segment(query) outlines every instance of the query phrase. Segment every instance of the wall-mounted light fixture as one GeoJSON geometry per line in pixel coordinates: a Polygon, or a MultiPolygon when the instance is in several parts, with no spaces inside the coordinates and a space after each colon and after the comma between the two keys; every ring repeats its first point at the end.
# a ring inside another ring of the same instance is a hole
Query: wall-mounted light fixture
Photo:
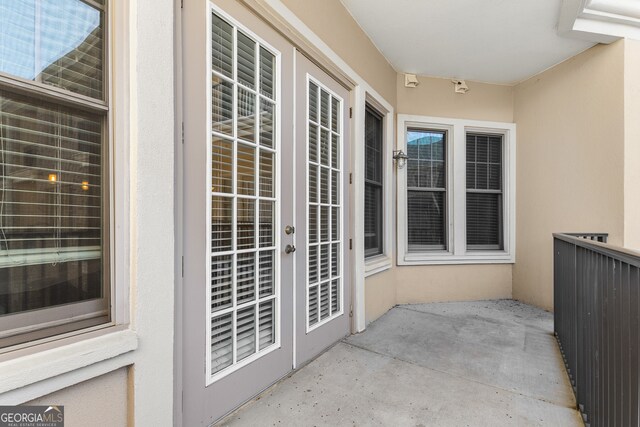
{"type": "Polygon", "coordinates": [[[405,87],[414,88],[418,86],[419,82],[416,75],[414,74],[405,74],[405,87]]]}
{"type": "Polygon", "coordinates": [[[464,94],[468,92],[469,88],[464,80],[453,79],[452,82],[454,85],[454,92],[457,93],[464,94]]]}
{"type": "Polygon", "coordinates": [[[409,158],[407,154],[402,151],[404,150],[394,150],[393,153],[393,160],[395,160],[398,168],[401,169],[405,166],[406,163],[409,158]]]}

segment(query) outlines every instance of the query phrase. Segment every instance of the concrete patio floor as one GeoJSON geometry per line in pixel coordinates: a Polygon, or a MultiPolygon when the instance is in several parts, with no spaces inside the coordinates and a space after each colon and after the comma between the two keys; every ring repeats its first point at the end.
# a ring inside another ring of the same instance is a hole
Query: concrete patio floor
{"type": "Polygon", "coordinates": [[[553,315],[544,311],[512,300],[422,304],[398,306],[370,325],[364,333],[348,337],[304,367],[278,383],[225,419],[222,424],[232,426],[375,426],[583,426],[582,420],[575,408],[575,401],[553,334],[553,315]]]}

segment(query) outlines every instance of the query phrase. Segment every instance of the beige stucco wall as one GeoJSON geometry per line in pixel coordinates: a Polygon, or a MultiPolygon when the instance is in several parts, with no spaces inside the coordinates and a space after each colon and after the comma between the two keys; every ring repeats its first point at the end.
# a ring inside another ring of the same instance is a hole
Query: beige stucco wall
{"type": "Polygon", "coordinates": [[[422,76],[418,76],[419,84],[416,88],[404,88],[404,74],[398,73],[396,77],[397,93],[397,113],[453,118],[507,122],[513,122],[513,87],[467,81],[470,90],[465,94],[456,94],[451,79],[445,79],[422,76]]]}
{"type": "MultiPolygon", "coordinates": [[[[446,265],[424,266],[395,266],[390,270],[368,277],[365,282],[366,322],[370,323],[396,304],[505,298],[512,298],[512,264],[497,264],[495,265],[446,265]]],[[[467,82],[471,90],[466,94],[455,94],[450,79],[444,79],[419,76],[419,86],[415,88],[404,88],[404,74],[398,72],[396,76],[397,94],[397,113],[440,117],[507,122],[513,122],[513,87],[472,82],[467,82]]],[[[394,236],[396,223],[392,221],[394,236]]]]}
{"type": "Polygon", "coordinates": [[[397,285],[397,300],[398,304],[444,301],[456,301],[512,298],[512,264],[497,264],[495,265],[449,265],[427,266],[404,266],[395,268],[395,277],[397,285]]]}
{"type": "Polygon", "coordinates": [[[624,157],[625,161],[624,170],[624,243],[626,247],[640,251],[640,41],[625,40],[625,66],[624,71],[625,77],[624,86],[625,148],[624,157]]]}
{"type": "Polygon", "coordinates": [[[609,232],[611,243],[622,244],[624,220],[624,156],[623,65],[624,43],[618,42],[611,45],[598,45],[567,61],[518,85],[515,89],[515,105],[514,116],[517,127],[517,258],[513,273],[513,297],[547,309],[553,309],[552,256],[552,232],[609,232]]]}
{"type": "Polygon", "coordinates": [[[111,427],[118,426],[125,427],[128,423],[128,401],[127,378],[127,367],[61,390],[26,403],[30,405],[64,405],[65,427],[111,427]]]}
{"type": "Polygon", "coordinates": [[[381,316],[391,308],[397,304],[397,297],[396,293],[397,287],[396,270],[393,268],[370,276],[365,279],[365,320],[367,325],[381,316]]]}
{"type": "Polygon", "coordinates": [[[374,89],[391,104],[395,104],[396,96],[395,78],[396,72],[359,26],[347,10],[339,0],[323,0],[319,1],[299,0],[282,0],[282,3],[286,6],[318,36],[374,89]]]}

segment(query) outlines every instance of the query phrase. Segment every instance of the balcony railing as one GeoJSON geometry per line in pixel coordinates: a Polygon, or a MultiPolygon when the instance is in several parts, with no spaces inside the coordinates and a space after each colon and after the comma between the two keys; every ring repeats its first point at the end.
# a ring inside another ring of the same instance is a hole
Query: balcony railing
{"type": "Polygon", "coordinates": [[[640,338],[640,253],[602,243],[607,237],[603,234],[554,234],[554,328],[582,416],[587,426],[639,426],[640,338]]]}

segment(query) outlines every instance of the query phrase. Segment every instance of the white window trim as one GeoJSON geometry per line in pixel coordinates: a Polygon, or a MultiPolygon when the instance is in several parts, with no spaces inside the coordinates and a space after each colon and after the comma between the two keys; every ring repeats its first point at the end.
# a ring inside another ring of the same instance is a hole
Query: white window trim
{"type": "MultiPolygon", "coordinates": [[[[382,218],[382,227],[383,249],[382,253],[371,257],[364,257],[364,272],[365,278],[387,270],[391,268],[393,256],[392,252],[393,228],[392,224],[393,208],[394,201],[392,191],[393,169],[393,162],[392,158],[393,152],[394,123],[393,110],[386,102],[372,93],[366,92],[363,109],[368,105],[381,114],[382,118],[383,133],[382,138],[382,166],[383,174],[382,203],[383,207],[382,218]]],[[[363,127],[364,127],[365,116],[364,113],[362,117],[363,127]]],[[[362,132],[363,138],[363,146],[366,129],[362,132]]],[[[362,156],[363,164],[366,160],[366,156],[362,156]]],[[[362,192],[364,200],[364,183],[362,192]]],[[[362,227],[364,227],[364,217],[362,220],[362,227]]]]}
{"type": "Polygon", "coordinates": [[[138,344],[137,333],[129,326],[130,320],[130,200],[129,195],[130,175],[129,164],[130,112],[131,56],[130,47],[133,22],[130,17],[133,9],[129,6],[119,6],[118,2],[111,1],[106,10],[107,15],[106,42],[107,57],[104,68],[109,71],[107,78],[110,104],[107,126],[110,189],[109,202],[110,215],[109,234],[110,270],[111,322],[6,348],[0,351],[0,378],[6,379],[0,386],[0,404],[19,404],[125,366],[132,364],[138,344]]]}
{"type": "Polygon", "coordinates": [[[398,265],[463,264],[515,263],[515,221],[516,155],[516,127],[514,123],[482,121],[399,114],[398,119],[397,148],[407,152],[406,133],[408,128],[442,129],[447,131],[447,213],[448,247],[446,251],[409,252],[407,242],[407,167],[398,170],[398,218],[397,223],[398,265]],[[503,190],[504,228],[504,249],[492,251],[466,251],[466,137],[467,132],[495,133],[504,135],[504,186],[503,190]]]}

